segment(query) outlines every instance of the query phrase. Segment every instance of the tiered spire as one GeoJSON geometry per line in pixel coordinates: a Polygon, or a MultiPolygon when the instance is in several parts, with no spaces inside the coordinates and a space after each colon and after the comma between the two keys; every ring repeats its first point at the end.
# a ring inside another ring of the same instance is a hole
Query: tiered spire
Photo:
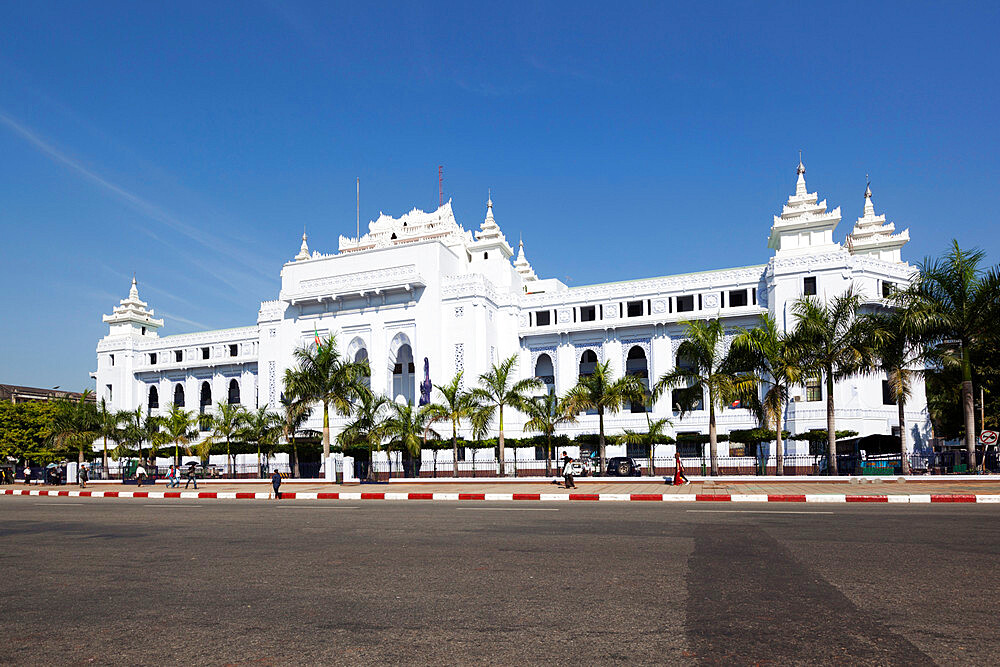
{"type": "Polygon", "coordinates": [[[517,258],[514,263],[515,269],[525,282],[538,280],[538,278],[530,264],[526,259],[524,254],[523,241],[519,241],[519,249],[517,258]]]}
{"type": "Polygon", "coordinates": [[[486,217],[480,227],[480,230],[475,233],[476,240],[479,247],[487,249],[491,247],[495,247],[503,253],[504,257],[509,259],[513,254],[513,250],[507,242],[503,233],[499,226],[496,222],[493,213],[493,203],[490,195],[488,196],[486,217]]]}
{"type": "Polygon", "coordinates": [[[304,230],[302,237],[302,241],[298,255],[295,256],[295,261],[301,261],[306,260],[310,258],[310,254],[309,249],[307,243],[307,235],[304,230]]]}
{"type": "Polygon", "coordinates": [[[901,262],[901,249],[909,240],[908,229],[896,234],[894,224],[886,221],[885,215],[875,215],[870,182],[866,186],[863,215],[857,219],[854,229],[847,237],[848,248],[853,255],[871,255],[887,261],[901,262]]]}
{"type": "Polygon", "coordinates": [[[783,255],[834,251],[840,246],[833,242],[832,233],[841,219],[839,206],[828,213],[825,200],[819,202],[817,193],[808,193],[805,181],[805,168],[800,155],[799,162],[796,169],[797,177],[795,192],[784,205],[780,216],[774,216],[768,246],[783,255]]]}
{"type": "Polygon", "coordinates": [[[120,300],[120,304],[114,308],[113,313],[102,317],[102,321],[110,325],[110,335],[150,335],[155,336],[155,330],[163,326],[163,319],[153,319],[154,311],[147,308],[148,304],[140,299],[135,275],[133,277],[128,298],[120,300]]]}

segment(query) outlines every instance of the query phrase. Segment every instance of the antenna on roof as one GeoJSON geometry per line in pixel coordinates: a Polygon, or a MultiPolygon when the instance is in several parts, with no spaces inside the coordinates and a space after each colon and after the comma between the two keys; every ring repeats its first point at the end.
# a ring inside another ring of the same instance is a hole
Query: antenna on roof
{"type": "Polygon", "coordinates": [[[360,180],[358,176],[357,181],[357,232],[356,238],[360,239],[360,180]]]}
{"type": "Polygon", "coordinates": [[[443,204],[443,166],[439,164],[439,209],[443,204]]]}

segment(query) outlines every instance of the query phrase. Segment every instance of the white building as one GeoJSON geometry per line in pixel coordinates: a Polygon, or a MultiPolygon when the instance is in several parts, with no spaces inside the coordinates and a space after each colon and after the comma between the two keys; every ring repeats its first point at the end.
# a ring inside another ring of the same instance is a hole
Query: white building
{"type": "MultiPolygon", "coordinates": [[[[278,408],[283,374],[293,363],[293,349],[333,332],[347,357],[370,360],[372,390],[416,403],[425,358],[433,381],[440,385],[462,370],[468,386],[495,361],[517,354],[519,375],[537,377],[561,395],[597,362],[609,361],[616,376],[626,372],[654,379],[673,368],[686,319],[720,317],[729,329],[755,326],[760,313],[771,311],[781,328],[794,327],[790,306],[805,293],[824,298],[843,293],[852,284],[874,303],[911,276],[913,267],[901,260],[900,250],[910,237],[874,213],[870,189],[865,194],[862,215],[844,244],[833,239],[841,214],[805,188],[804,168],[800,162],[795,192],[773,220],[767,246],[774,251],[767,264],[575,287],[536,275],[520,246],[516,256],[494,217],[492,201],[487,202],[485,219],[475,232],[464,229],[455,219],[450,202],[430,213],[415,209],[397,219],[382,214],[360,238],[341,237],[337,253],[310,252],[305,234],[298,254],[281,268],[281,291],[274,300],[262,301],[255,326],[160,337],[162,323],[138,296],[137,284],[105,320],[110,332],[98,343],[97,393],[116,409],[163,409],[169,402],[207,411],[220,401],[278,408]]],[[[883,396],[883,377],[861,376],[836,384],[837,427],[867,434],[890,433],[899,427],[896,407],[883,396]]],[[[787,429],[793,433],[825,427],[824,384],[818,381],[797,389],[787,412],[787,429]]],[[[926,447],[930,427],[922,384],[909,402],[905,425],[911,446],[926,447]]],[[[707,410],[697,410],[680,419],[667,395],[650,407],[655,417],[670,416],[675,432],[708,432],[707,410]]],[[[608,434],[646,427],[645,406],[632,406],[605,419],[608,434]]],[[[756,426],[748,410],[726,408],[718,417],[720,433],[756,426]]],[[[597,416],[585,416],[565,430],[568,435],[597,432],[597,416]]],[[[504,429],[509,436],[519,436],[519,416],[510,414],[504,429]]],[[[311,427],[319,428],[321,413],[315,411],[311,427]]],[[[792,443],[788,452],[802,451],[803,443],[792,443]]]]}

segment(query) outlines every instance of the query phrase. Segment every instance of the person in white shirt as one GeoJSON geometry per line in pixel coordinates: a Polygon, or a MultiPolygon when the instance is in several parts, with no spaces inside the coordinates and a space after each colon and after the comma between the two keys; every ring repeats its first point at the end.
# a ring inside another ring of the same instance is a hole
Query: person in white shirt
{"type": "Polygon", "coordinates": [[[148,473],[141,463],[136,467],[135,474],[136,478],[138,487],[141,487],[148,473]]]}

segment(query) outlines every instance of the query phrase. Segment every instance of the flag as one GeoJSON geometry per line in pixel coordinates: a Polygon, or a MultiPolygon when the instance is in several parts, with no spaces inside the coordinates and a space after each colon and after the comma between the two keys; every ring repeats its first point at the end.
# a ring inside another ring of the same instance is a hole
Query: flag
{"type": "Polygon", "coordinates": [[[314,324],[314,340],[318,350],[321,346],[321,339],[316,328],[314,324]]]}

